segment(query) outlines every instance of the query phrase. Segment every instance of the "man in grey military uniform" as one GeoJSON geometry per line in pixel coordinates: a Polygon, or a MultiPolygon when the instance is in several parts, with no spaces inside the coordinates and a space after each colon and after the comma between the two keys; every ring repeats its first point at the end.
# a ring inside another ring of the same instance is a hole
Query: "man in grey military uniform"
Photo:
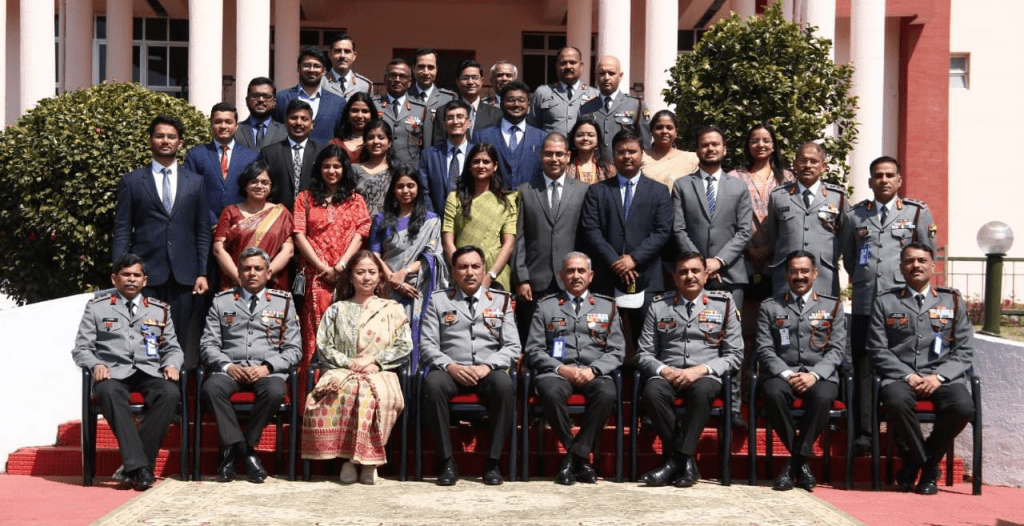
{"type": "Polygon", "coordinates": [[[824,148],[819,144],[807,141],[798,148],[794,165],[796,180],[775,189],[770,195],[765,227],[767,235],[774,247],[771,262],[774,295],[783,294],[787,286],[785,274],[785,257],[794,250],[805,250],[815,255],[818,261],[818,278],[814,285],[815,291],[833,296],[839,296],[838,260],[841,254],[841,234],[843,218],[847,204],[845,190],[838,186],[819,180],[827,167],[824,148]]]}
{"type": "Polygon", "coordinates": [[[625,343],[614,299],[610,297],[589,293],[588,288],[593,277],[590,258],[581,252],[570,252],[563,260],[560,277],[565,287],[565,292],[550,295],[540,300],[532,320],[525,351],[529,366],[536,376],[535,389],[542,402],[543,414],[568,453],[562,460],[554,482],[571,486],[574,482],[593,483],[598,479],[596,472],[588,461],[595,439],[615,407],[616,393],[610,373],[620,367],[625,355],[625,343]],[[578,433],[573,438],[567,400],[575,392],[583,394],[586,400],[586,407],[578,433]]]}
{"type": "Polygon", "coordinates": [[[254,450],[259,443],[263,430],[284,399],[286,372],[301,359],[299,323],[290,293],[265,288],[271,276],[269,255],[260,248],[250,247],[241,252],[238,262],[240,285],[216,295],[208,312],[205,329],[200,343],[201,357],[210,373],[202,385],[202,401],[214,415],[218,425],[221,453],[217,476],[218,482],[229,482],[235,478],[235,462],[242,458],[248,481],[262,484],[267,474],[254,450]],[[241,431],[230,397],[238,391],[252,391],[255,395],[252,412],[245,433],[241,431]]]}
{"type": "Polygon", "coordinates": [[[490,77],[492,93],[482,99],[482,102],[500,108],[500,94],[501,89],[505,84],[518,79],[518,68],[508,60],[502,59],[494,63],[490,69],[490,77]]]}
{"type": "Polygon", "coordinates": [[[484,400],[489,412],[488,426],[491,439],[487,459],[484,464],[483,482],[489,486],[503,483],[498,463],[515,414],[515,392],[509,370],[519,358],[521,348],[510,295],[504,292],[482,287],[485,270],[483,250],[469,245],[457,248],[452,257],[454,288],[434,292],[423,321],[421,336],[421,361],[423,366],[430,369],[423,384],[422,407],[428,428],[433,438],[438,469],[437,485],[453,486],[459,478],[448,431],[450,410],[449,401],[455,394],[476,392],[484,400]]]}
{"type": "Polygon", "coordinates": [[[788,255],[786,262],[789,291],[782,295],[767,299],[761,304],[757,319],[757,357],[762,373],[761,391],[766,403],[768,419],[791,455],[791,460],[784,466],[774,482],[773,489],[783,491],[798,486],[810,492],[816,485],[816,481],[806,461],[813,453],[813,443],[828,423],[829,413],[838,393],[838,366],[842,363],[846,341],[846,325],[842,303],[838,298],[817,293],[812,289],[817,273],[814,255],[806,251],[795,251],[788,255]],[[802,400],[805,412],[798,425],[794,424],[791,408],[797,397],[802,400]]]}
{"type": "Polygon", "coordinates": [[[347,99],[356,92],[371,93],[373,83],[370,79],[356,72],[352,68],[357,56],[353,39],[347,33],[340,33],[333,36],[327,43],[329,56],[333,66],[321,80],[322,87],[327,90],[347,99]]]}
{"type": "Polygon", "coordinates": [[[678,487],[691,487],[700,477],[694,457],[698,441],[709,416],[713,399],[723,395],[723,377],[739,370],[743,354],[743,342],[739,314],[740,307],[733,304],[731,296],[726,292],[709,291],[704,288],[708,274],[705,258],[696,252],[686,252],[677,257],[673,269],[676,290],[655,297],[646,316],[639,341],[636,363],[642,375],[647,378],[640,401],[641,408],[650,419],[662,442],[665,460],[661,466],[643,475],[642,481],[649,486],[663,486],[671,483],[678,487]],[[683,397],[687,410],[678,422],[673,406],[673,399],[683,397]]]}
{"type": "Polygon", "coordinates": [[[456,98],[456,94],[450,90],[435,85],[437,74],[437,54],[433,49],[421,48],[416,53],[413,73],[416,80],[409,92],[411,97],[425,105],[430,110],[429,119],[434,119],[438,109],[448,102],[456,98]]]}
{"type": "Polygon", "coordinates": [[[649,123],[650,117],[647,107],[640,99],[619,90],[623,75],[620,62],[616,57],[607,56],[600,59],[597,64],[596,77],[600,95],[583,104],[579,111],[580,116],[591,115],[600,126],[605,152],[612,152],[612,139],[617,132],[623,129],[632,129],[642,137],[642,146],[646,149],[651,147],[652,137],[649,123]]]}
{"type": "Polygon", "coordinates": [[[391,149],[397,160],[404,162],[411,166],[418,166],[420,154],[425,138],[431,137],[432,122],[429,108],[408,93],[412,80],[411,68],[407,62],[399,57],[388,62],[386,77],[386,93],[373,99],[379,115],[379,117],[391,126],[394,140],[391,149]]]}
{"type": "Polygon", "coordinates": [[[559,51],[557,60],[558,82],[538,87],[531,97],[530,114],[539,127],[548,133],[556,131],[568,137],[580,113],[581,106],[599,95],[598,90],[582,82],[581,78],[583,61],[580,51],[574,47],[566,47],[559,51]]]}
{"type": "Polygon", "coordinates": [[[117,440],[123,464],[118,480],[139,491],[146,490],[156,482],[153,472],[160,445],[174,416],[180,400],[178,382],[183,353],[178,343],[168,304],[141,295],[147,281],[143,259],[128,252],[115,262],[111,280],[117,292],[91,300],[86,306],[72,353],[76,365],[91,370],[93,385],[92,390],[117,440]],[[137,430],[129,405],[130,396],[133,391],[142,392],[147,411],[137,430]]]}
{"type": "Polygon", "coordinates": [[[881,377],[880,400],[903,452],[904,466],[896,475],[896,482],[903,491],[915,490],[919,494],[936,494],[939,471],[938,463],[951,446],[953,441],[974,415],[975,407],[967,386],[967,372],[973,365],[973,333],[964,301],[955,289],[933,287],[930,283],[934,270],[934,252],[928,244],[910,243],[901,250],[901,271],[907,284],[878,295],[873,305],[867,340],[867,351],[874,359],[875,372],[881,377]],[[917,400],[930,400],[934,405],[937,416],[928,440],[924,439],[914,408],[917,400]]]}
{"type": "Polygon", "coordinates": [[[871,162],[869,185],[873,193],[873,199],[865,199],[846,212],[841,239],[843,250],[843,264],[851,276],[853,288],[852,304],[851,343],[855,379],[856,419],[857,437],[854,444],[854,451],[857,456],[867,454],[870,448],[871,424],[871,358],[865,347],[872,305],[879,294],[905,283],[899,267],[899,254],[903,247],[912,242],[920,242],[934,249],[937,230],[929,210],[923,202],[907,198],[900,198],[897,192],[903,183],[899,163],[895,158],[884,156],[871,162]]]}

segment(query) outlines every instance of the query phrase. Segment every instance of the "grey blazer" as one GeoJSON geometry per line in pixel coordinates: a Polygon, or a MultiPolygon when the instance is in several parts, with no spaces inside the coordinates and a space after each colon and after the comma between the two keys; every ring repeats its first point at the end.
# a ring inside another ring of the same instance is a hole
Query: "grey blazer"
{"type": "Polygon", "coordinates": [[[520,205],[515,245],[513,275],[516,283],[530,282],[535,291],[544,290],[554,279],[559,289],[564,290],[564,285],[557,277],[565,256],[575,248],[577,230],[583,204],[589,185],[573,178],[564,177],[558,212],[552,216],[547,193],[551,180],[544,175],[519,185],[520,205]]]}
{"type": "Polygon", "coordinates": [[[495,369],[509,369],[518,359],[521,353],[521,347],[510,295],[505,292],[492,289],[478,290],[475,315],[470,313],[466,297],[459,288],[435,291],[423,319],[421,333],[421,362],[423,366],[441,369],[452,363],[467,365],[486,364],[495,369]]]}
{"type": "Polygon", "coordinates": [[[625,344],[620,319],[613,298],[590,293],[581,303],[578,315],[570,298],[564,293],[544,297],[540,302],[532,320],[525,350],[529,365],[539,377],[557,375],[557,368],[564,364],[592,367],[597,375],[607,375],[621,366],[625,355],[625,344]],[[555,349],[555,338],[560,339],[560,349],[555,349]]]}
{"type": "Polygon", "coordinates": [[[764,223],[767,234],[774,248],[770,266],[773,272],[774,295],[784,294],[788,286],[785,277],[785,258],[790,252],[800,249],[816,255],[819,274],[814,286],[815,291],[837,297],[839,293],[838,262],[841,252],[842,225],[847,205],[845,190],[835,185],[823,182],[813,196],[810,208],[805,206],[798,183],[792,182],[776,188],[770,195],[768,215],[764,223]]]}
{"type": "Polygon", "coordinates": [[[251,119],[247,119],[240,123],[234,137],[238,143],[250,149],[259,150],[263,147],[272,144],[285,140],[288,137],[285,125],[270,118],[270,120],[262,142],[257,144],[254,136],[253,127],[251,119]]]}
{"type": "Polygon", "coordinates": [[[765,300],[760,306],[757,319],[756,348],[757,359],[766,377],[777,376],[786,371],[815,373],[820,379],[838,383],[837,369],[843,359],[846,342],[846,325],[842,302],[833,297],[812,293],[812,298],[804,307],[802,311],[797,308],[796,298],[790,293],[765,300]]]}
{"type": "Polygon", "coordinates": [[[200,343],[200,351],[203,362],[215,370],[213,374],[222,374],[225,367],[230,364],[244,366],[269,365],[273,376],[284,380],[288,369],[298,363],[301,358],[301,343],[298,317],[290,294],[283,291],[267,289],[258,298],[255,312],[250,312],[248,304],[237,287],[221,292],[215,296],[206,318],[206,324],[200,343]]]}
{"type": "Polygon", "coordinates": [[[704,182],[700,170],[690,175],[676,180],[673,187],[673,204],[674,216],[673,235],[680,250],[697,252],[708,258],[720,258],[724,264],[720,274],[724,282],[730,284],[747,284],[748,278],[745,263],[744,249],[752,236],[752,213],[751,200],[746,184],[738,178],[722,173],[719,179],[715,200],[715,214],[710,215],[704,182]]]}
{"type": "Polygon", "coordinates": [[[172,366],[180,370],[183,362],[183,353],[176,336],[168,305],[152,298],[142,298],[134,316],[130,316],[122,298],[116,293],[99,297],[87,303],[76,338],[72,354],[76,365],[90,369],[99,364],[107,366],[113,379],[122,380],[139,371],[151,376],[162,378],[161,368],[172,366]]]}

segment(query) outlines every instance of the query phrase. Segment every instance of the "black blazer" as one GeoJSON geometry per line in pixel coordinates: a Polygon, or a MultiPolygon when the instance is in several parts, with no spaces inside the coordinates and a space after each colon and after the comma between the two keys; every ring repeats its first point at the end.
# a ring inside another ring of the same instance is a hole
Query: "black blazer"
{"type": "Polygon", "coordinates": [[[149,287],[162,286],[172,278],[180,285],[192,286],[199,276],[205,276],[212,235],[205,184],[202,177],[178,165],[176,190],[171,213],[166,211],[158,194],[150,163],[123,176],[117,188],[117,206],[115,212],[112,251],[113,262],[130,251],[145,261],[149,287]]]}
{"type": "Polygon", "coordinates": [[[629,253],[636,262],[638,275],[636,291],[658,292],[664,289],[660,262],[662,251],[667,245],[672,233],[673,215],[671,196],[665,186],[646,177],[639,173],[628,220],[623,218],[623,206],[618,177],[613,177],[590,186],[585,199],[581,215],[578,237],[584,252],[592,258],[595,276],[590,289],[595,292],[612,296],[615,287],[624,292],[626,287],[610,269],[611,264],[622,254],[629,253]]]}
{"type": "Polygon", "coordinates": [[[261,151],[261,156],[268,164],[273,187],[269,198],[271,202],[284,204],[291,211],[293,207],[295,196],[301,191],[309,188],[314,163],[321,150],[325,148],[323,144],[316,142],[310,138],[306,142],[303,154],[302,171],[300,175],[300,188],[295,189],[293,179],[293,161],[291,145],[288,139],[265,146],[261,151]]]}

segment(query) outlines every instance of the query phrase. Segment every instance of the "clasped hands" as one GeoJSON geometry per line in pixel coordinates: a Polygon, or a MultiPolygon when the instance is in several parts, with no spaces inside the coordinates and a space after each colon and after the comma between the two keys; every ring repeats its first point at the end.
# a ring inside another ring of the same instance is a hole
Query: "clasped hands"
{"type": "MultiPolygon", "coordinates": [[[[110,370],[106,365],[98,364],[92,368],[92,378],[95,384],[96,383],[110,379],[110,370]]],[[[178,381],[179,377],[179,372],[176,367],[170,365],[163,368],[162,372],[164,379],[174,382],[178,381]]]]}
{"type": "Polygon", "coordinates": [[[571,365],[560,365],[555,371],[564,378],[574,387],[580,387],[595,379],[596,375],[591,367],[579,367],[571,365]]]}
{"type": "Polygon", "coordinates": [[[265,365],[257,365],[245,367],[233,364],[229,364],[226,370],[226,374],[236,382],[245,385],[254,383],[270,374],[269,368],[265,365]]]}
{"type": "Polygon", "coordinates": [[[930,397],[942,383],[936,374],[932,374],[923,377],[915,373],[910,375],[907,381],[910,386],[917,396],[922,397],[930,397]]]}
{"type": "Polygon", "coordinates": [[[699,379],[707,375],[709,371],[705,365],[696,365],[683,369],[681,369],[669,366],[665,366],[660,373],[662,377],[671,383],[676,390],[687,388],[699,379]]]}
{"type": "Polygon", "coordinates": [[[469,387],[477,385],[479,381],[489,374],[492,370],[489,366],[484,364],[472,365],[463,365],[455,363],[451,363],[446,367],[446,371],[455,381],[461,385],[469,387]]]}

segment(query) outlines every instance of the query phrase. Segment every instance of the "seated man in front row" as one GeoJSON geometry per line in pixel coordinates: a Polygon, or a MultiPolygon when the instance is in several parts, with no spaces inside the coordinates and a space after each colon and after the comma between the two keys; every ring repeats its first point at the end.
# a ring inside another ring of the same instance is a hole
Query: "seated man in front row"
{"type": "Polygon", "coordinates": [[[510,296],[505,292],[481,287],[485,271],[483,250],[474,246],[462,246],[452,254],[453,276],[456,287],[434,292],[422,324],[421,339],[421,359],[423,366],[431,369],[423,383],[422,404],[427,426],[433,438],[438,469],[437,485],[452,486],[459,480],[449,434],[449,399],[458,393],[477,392],[486,404],[489,415],[488,424],[491,441],[487,460],[484,465],[483,482],[488,485],[499,485],[503,481],[498,465],[507,434],[513,424],[515,407],[514,386],[508,370],[519,357],[521,348],[510,296]]]}
{"type": "Polygon", "coordinates": [[[895,476],[901,490],[931,495],[937,493],[938,464],[956,437],[974,416],[973,400],[967,388],[967,373],[973,363],[973,333],[964,301],[955,289],[932,287],[930,283],[934,268],[934,252],[930,246],[915,241],[902,248],[900,268],[907,285],[891,289],[875,298],[867,338],[867,351],[874,359],[875,372],[881,377],[880,400],[890,418],[889,422],[903,448],[904,466],[895,476]],[[925,440],[913,410],[918,399],[929,399],[934,403],[937,416],[930,436],[925,440]]]}
{"type": "Polygon", "coordinates": [[[94,299],[87,304],[76,339],[73,357],[77,366],[91,369],[94,393],[98,399],[103,414],[117,439],[123,464],[117,480],[142,492],[155,484],[154,469],[157,453],[180,401],[179,389],[176,384],[183,359],[167,304],[140,295],[147,282],[144,263],[140,257],[128,252],[116,261],[111,279],[117,292],[94,299]],[[131,391],[142,392],[148,412],[137,430],[129,405],[131,391]]]}
{"type": "Polygon", "coordinates": [[[811,492],[817,483],[805,460],[813,454],[813,443],[827,424],[832,405],[838,394],[837,368],[843,360],[846,340],[845,316],[840,299],[813,291],[813,286],[818,274],[814,255],[805,251],[794,251],[787,256],[786,273],[789,289],[785,294],[768,299],[761,304],[757,320],[757,357],[764,380],[761,384],[761,391],[767,403],[767,418],[792,456],[774,482],[773,489],[781,491],[791,490],[795,485],[811,492]],[[794,424],[791,407],[797,397],[802,399],[805,412],[797,428],[794,424]]]}
{"type": "Polygon", "coordinates": [[[714,398],[722,396],[722,378],[740,369],[743,353],[743,344],[738,305],[734,305],[728,292],[704,290],[708,274],[705,258],[698,253],[686,252],[677,257],[672,271],[676,290],[655,297],[647,314],[639,341],[636,363],[642,374],[647,377],[640,404],[661,439],[665,460],[661,466],[643,475],[642,481],[650,486],[663,486],[671,483],[678,487],[691,487],[700,477],[694,457],[698,441],[709,416],[714,398]],[[686,410],[681,421],[677,420],[672,401],[678,396],[684,398],[686,410]]]}
{"type": "Polygon", "coordinates": [[[241,251],[238,263],[238,272],[241,285],[224,291],[216,295],[208,312],[205,329],[200,344],[202,361],[212,372],[202,385],[203,402],[214,415],[218,425],[221,453],[216,477],[219,482],[229,482],[236,477],[236,460],[243,459],[248,481],[262,484],[267,474],[254,451],[269,420],[277,411],[284,398],[286,372],[301,359],[299,324],[290,293],[265,288],[271,276],[269,255],[261,249],[253,247],[241,251]],[[234,408],[228,399],[239,390],[253,391],[255,398],[249,423],[244,434],[240,429],[234,408]]]}
{"type": "Polygon", "coordinates": [[[621,324],[613,298],[590,293],[588,288],[593,277],[590,258],[581,252],[570,252],[563,260],[560,277],[565,287],[565,293],[553,294],[541,299],[533,318],[525,351],[531,368],[537,376],[535,385],[538,396],[542,399],[544,416],[567,451],[559,467],[555,482],[562,485],[571,485],[575,482],[596,483],[597,473],[588,461],[596,437],[615,407],[616,391],[610,373],[621,366],[625,353],[621,324]],[[574,391],[582,393],[586,400],[586,408],[578,434],[573,438],[567,401],[574,391]]]}

